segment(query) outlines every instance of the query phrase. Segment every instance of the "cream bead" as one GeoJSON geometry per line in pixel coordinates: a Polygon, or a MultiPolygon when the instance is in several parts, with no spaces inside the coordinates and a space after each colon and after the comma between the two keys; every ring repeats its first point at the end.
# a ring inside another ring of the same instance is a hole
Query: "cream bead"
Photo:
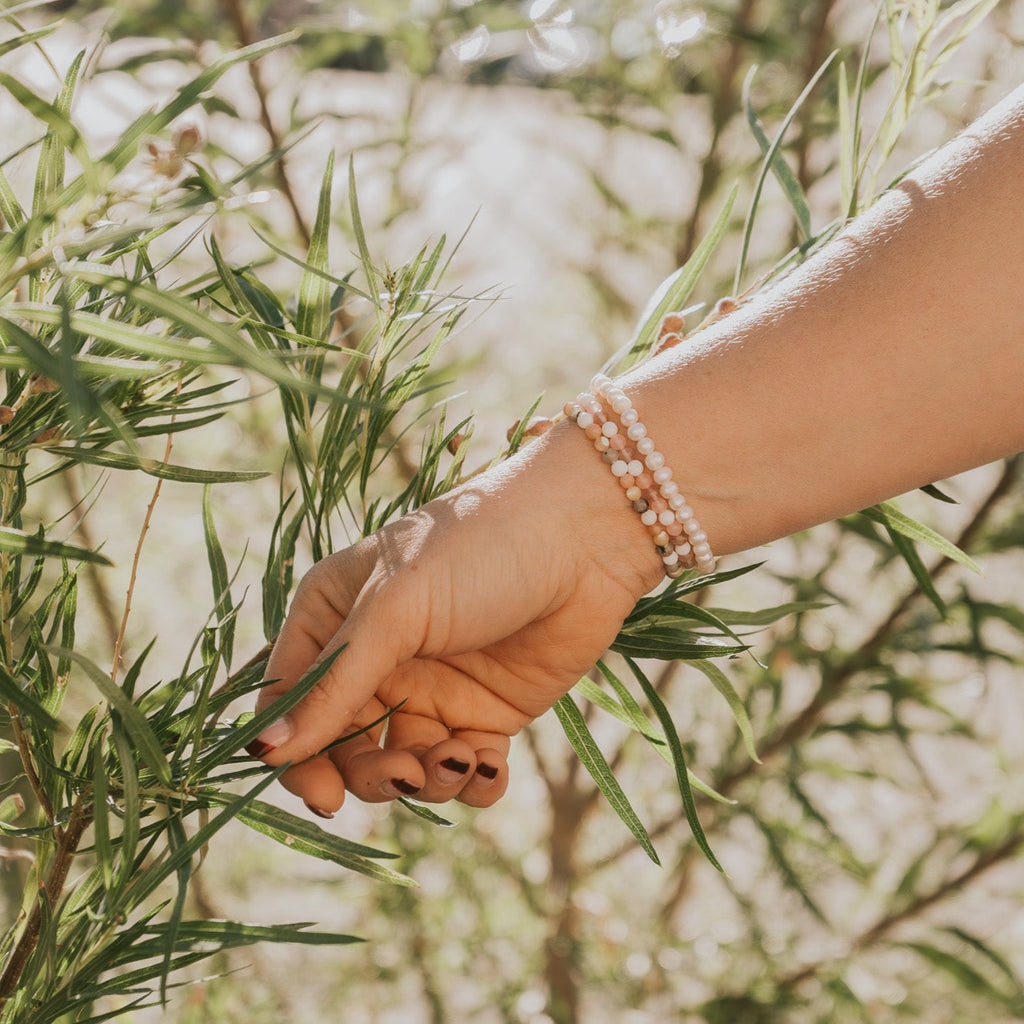
{"type": "Polygon", "coordinates": [[[610,438],[614,436],[618,433],[618,426],[614,421],[606,420],[602,425],[602,432],[606,437],[610,438]]]}
{"type": "Polygon", "coordinates": [[[584,429],[590,426],[595,422],[592,414],[586,411],[581,411],[576,418],[576,423],[580,428],[584,429]]]}
{"type": "Polygon", "coordinates": [[[670,510],[665,510],[659,514],[659,522],[663,525],[669,525],[675,521],[675,514],[670,510]]]}
{"type": "Polygon", "coordinates": [[[646,526],[654,526],[658,521],[658,513],[651,509],[649,509],[641,514],[641,522],[646,526]]]}
{"type": "Polygon", "coordinates": [[[645,457],[645,465],[652,471],[661,468],[664,464],[665,460],[663,454],[657,451],[652,451],[645,457]]]}
{"type": "Polygon", "coordinates": [[[617,478],[625,475],[628,469],[628,465],[623,459],[616,459],[611,465],[611,473],[617,478]]]}
{"type": "Polygon", "coordinates": [[[638,459],[633,459],[628,463],[629,473],[635,477],[639,476],[643,471],[643,464],[638,459]]]}
{"type": "Polygon", "coordinates": [[[627,498],[630,502],[635,502],[642,497],[642,490],[634,484],[634,485],[627,489],[625,493],[627,498]]]}

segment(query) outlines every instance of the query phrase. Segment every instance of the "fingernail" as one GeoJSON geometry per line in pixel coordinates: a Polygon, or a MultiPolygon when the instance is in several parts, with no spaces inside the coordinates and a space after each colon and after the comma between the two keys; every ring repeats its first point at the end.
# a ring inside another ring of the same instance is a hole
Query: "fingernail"
{"type": "Polygon", "coordinates": [[[269,725],[249,744],[245,748],[246,752],[255,758],[260,759],[289,740],[294,732],[294,727],[290,719],[286,717],[282,717],[269,725]]]}
{"type": "Polygon", "coordinates": [[[453,757],[449,757],[435,765],[435,774],[441,783],[447,785],[460,781],[465,775],[469,768],[469,762],[463,761],[453,757]]]}
{"type": "Polygon", "coordinates": [[[421,787],[402,779],[394,778],[390,780],[390,785],[397,791],[404,795],[411,796],[419,792],[421,787]]]}
{"type": "Polygon", "coordinates": [[[321,818],[329,820],[334,818],[335,814],[317,807],[308,802],[304,801],[305,805],[309,811],[321,818]]]}
{"type": "Polygon", "coordinates": [[[476,773],[486,780],[492,781],[498,776],[498,768],[487,764],[481,763],[476,767],[476,773]]]}

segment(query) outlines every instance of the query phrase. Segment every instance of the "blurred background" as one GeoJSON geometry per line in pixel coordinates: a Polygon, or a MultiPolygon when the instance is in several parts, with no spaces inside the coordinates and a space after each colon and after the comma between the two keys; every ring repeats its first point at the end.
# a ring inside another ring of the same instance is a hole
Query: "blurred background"
{"type": "MultiPolygon", "coordinates": [[[[766,561],[761,569],[701,596],[706,605],[750,612],[730,620],[747,632],[755,654],[722,665],[747,706],[763,765],[750,762],[729,709],[699,671],[671,665],[654,668],[697,773],[733,802],[700,802],[701,817],[726,874],[718,874],[694,848],[667,765],[600,713],[587,720],[656,842],[663,866],[651,864],[604,802],[549,715],[514,744],[510,794],[491,811],[446,808],[457,827],[442,830],[402,810],[349,803],[327,829],[396,850],[418,889],[388,888],[288,851],[240,828],[221,836],[194,882],[191,913],[261,922],[308,920],[367,938],[362,947],[250,949],[217,962],[224,974],[179,989],[167,1010],[127,1014],[126,1021],[388,1024],[796,1024],[807,1022],[1010,1022],[1024,1019],[1024,738],[1021,487],[1015,459],[941,484],[956,505],[910,495],[904,507],[968,549],[985,571],[979,578],[921,549],[939,591],[931,600],[872,523],[854,517],[728,562],[766,561]],[[759,610],[800,601],[792,615],[759,615],[759,610]]],[[[683,0],[269,0],[70,2],[60,4],[67,22],[44,46],[57,70],[87,46],[91,70],[73,113],[89,140],[108,144],[133,117],[226,49],[295,29],[297,41],[227,76],[193,119],[206,159],[225,172],[287,143],[287,152],[246,200],[247,216],[218,218],[215,237],[231,262],[260,261],[265,279],[293,288],[300,272],[263,240],[299,249],[308,235],[328,151],[337,153],[339,198],[352,162],[372,253],[395,266],[441,235],[460,240],[448,285],[477,298],[443,368],[453,415],[476,415],[470,463],[486,461],[538,395],[551,412],[627,340],[652,292],[694,250],[735,184],[740,192],[724,239],[697,290],[705,311],[735,290],[734,274],[762,156],[748,110],[772,139],[798,96],[833,50],[865,87],[854,121],[868,139],[897,101],[907,106],[897,137],[881,140],[866,177],[881,187],[1019,84],[1024,70],[1024,3],[749,0],[705,4],[683,0]],[[893,68],[901,53],[921,54],[911,75],[893,68]]],[[[196,594],[210,590],[195,490],[168,483],[156,514],[135,600],[133,636],[158,638],[153,658],[172,665],[198,628],[196,594]]],[[[842,215],[840,87],[834,60],[789,124],[782,152],[807,198],[815,234],[842,215]]],[[[279,499],[275,479],[216,489],[214,510],[229,559],[253,594],[239,626],[238,650],[261,647],[258,582],[279,499]]],[[[224,425],[219,450],[176,448],[182,462],[275,470],[284,458],[275,405],[256,396],[224,425]]],[[[805,242],[783,190],[767,179],[740,288],[749,287],[805,242]]],[[[129,479],[101,495],[104,551],[126,572],[150,489],[129,479]]],[[[110,649],[125,582],[114,572],[91,576],[89,611],[97,656],[110,649]]],[[[59,83],[41,52],[22,50],[4,65],[44,94],[59,83]]],[[[339,276],[356,264],[347,204],[339,200],[332,245],[339,276]]],[[[16,181],[21,142],[12,126],[5,170],[16,181]]],[[[303,807],[281,791],[274,799],[299,814],[303,807]]],[[[15,861],[0,873],[14,893],[15,861]]]]}

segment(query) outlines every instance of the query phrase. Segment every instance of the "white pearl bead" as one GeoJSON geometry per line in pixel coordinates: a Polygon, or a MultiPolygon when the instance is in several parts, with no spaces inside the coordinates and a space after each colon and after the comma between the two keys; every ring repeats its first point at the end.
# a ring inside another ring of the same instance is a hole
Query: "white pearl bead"
{"type": "Polygon", "coordinates": [[[681,557],[685,557],[691,553],[692,548],[689,543],[684,542],[675,546],[675,550],[681,557]]]}
{"type": "Polygon", "coordinates": [[[649,509],[641,514],[641,522],[646,526],[654,526],[658,521],[658,515],[653,509],[649,509]]]}
{"type": "Polygon", "coordinates": [[[620,394],[611,402],[611,406],[614,412],[620,415],[631,408],[632,404],[629,398],[624,394],[620,394]]]}
{"type": "Polygon", "coordinates": [[[617,424],[610,420],[604,422],[601,429],[604,436],[611,438],[618,433],[618,428],[617,424]]]}
{"type": "Polygon", "coordinates": [[[643,465],[638,459],[633,459],[628,464],[628,470],[629,474],[635,477],[639,476],[643,471],[643,465]]]}
{"type": "Polygon", "coordinates": [[[707,544],[707,536],[705,532],[701,530],[688,534],[691,542],[696,548],[707,544]]]}
{"type": "Polygon", "coordinates": [[[641,423],[637,422],[629,426],[626,432],[630,440],[637,441],[646,436],[646,427],[641,423]]]}
{"type": "Polygon", "coordinates": [[[637,442],[637,450],[640,455],[648,455],[654,451],[654,443],[652,439],[648,437],[644,437],[637,442]]]}
{"type": "MultiPolygon", "coordinates": [[[[678,518],[678,512],[686,507],[685,502],[685,498],[681,493],[674,493],[669,497],[667,499],[671,508],[677,512],[677,520],[678,518]]],[[[678,485],[676,485],[676,491],[678,492],[678,485]]]]}
{"type": "Polygon", "coordinates": [[[693,510],[684,502],[676,508],[676,515],[679,522],[684,524],[693,518],[693,510]]]}
{"type": "Polygon", "coordinates": [[[628,467],[627,464],[624,460],[619,459],[611,464],[611,473],[617,478],[626,475],[628,467]]]}
{"type": "Polygon", "coordinates": [[[635,409],[630,408],[622,412],[620,416],[620,421],[622,425],[628,427],[634,425],[638,422],[638,414],[635,409]]]}
{"type": "Polygon", "coordinates": [[[580,428],[585,429],[594,423],[594,418],[592,414],[582,410],[575,421],[580,428]]]}
{"type": "Polygon", "coordinates": [[[654,470],[653,477],[655,483],[660,485],[666,483],[671,479],[673,474],[671,468],[664,465],[654,470]]]}
{"type": "Polygon", "coordinates": [[[592,378],[590,384],[590,389],[593,394],[600,394],[603,389],[612,381],[604,374],[599,373],[592,378]]]}
{"type": "Polygon", "coordinates": [[[658,517],[659,522],[667,526],[675,522],[675,514],[670,510],[662,511],[658,517]]]}
{"type": "Polygon", "coordinates": [[[664,465],[665,459],[663,454],[656,451],[652,451],[645,457],[645,463],[648,469],[655,470],[659,469],[664,465]]]}
{"type": "Polygon", "coordinates": [[[594,403],[594,397],[589,393],[581,392],[575,399],[576,403],[583,409],[587,409],[594,403]]]}
{"type": "Polygon", "coordinates": [[[679,556],[673,551],[671,554],[663,556],[662,560],[664,565],[668,567],[678,564],[679,560],[679,556]]]}
{"type": "Polygon", "coordinates": [[[695,519],[691,518],[683,523],[684,531],[692,538],[697,533],[701,531],[700,525],[695,519]]]}
{"type": "MultiPolygon", "coordinates": [[[[677,495],[679,490],[678,484],[675,481],[669,480],[668,481],[661,483],[660,490],[662,497],[668,500],[677,495]]],[[[655,474],[655,480],[657,483],[657,474],[655,474]]]]}

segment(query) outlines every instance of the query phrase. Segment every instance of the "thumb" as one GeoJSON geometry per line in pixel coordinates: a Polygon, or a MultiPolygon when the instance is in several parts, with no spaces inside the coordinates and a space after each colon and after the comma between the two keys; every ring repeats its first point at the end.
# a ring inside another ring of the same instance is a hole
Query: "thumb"
{"type": "Polygon", "coordinates": [[[415,653],[402,639],[409,634],[396,628],[398,617],[394,603],[385,598],[385,589],[358,602],[338,630],[322,648],[298,621],[285,623],[266,669],[271,681],[259,695],[258,710],[270,705],[298,682],[304,665],[311,672],[334,654],[334,662],[297,705],[265,728],[246,749],[249,753],[273,765],[305,760],[323,749],[355,725],[361,726],[379,715],[380,708],[364,722],[356,720],[373,698],[380,684],[391,675],[399,664],[415,653]]]}

